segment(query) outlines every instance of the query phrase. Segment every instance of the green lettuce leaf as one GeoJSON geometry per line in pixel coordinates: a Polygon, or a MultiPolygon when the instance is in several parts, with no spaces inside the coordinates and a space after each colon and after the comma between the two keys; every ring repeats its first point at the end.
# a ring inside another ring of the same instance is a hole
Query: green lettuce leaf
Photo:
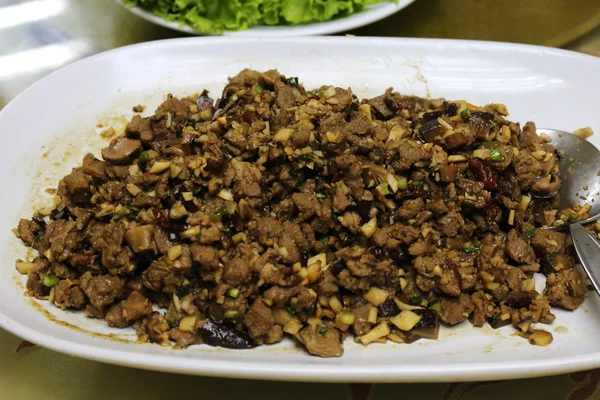
{"type": "Polygon", "coordinates": [[[245,30],[252,26],[265,25],[295,25],[326,21],[336,18],[341,18],[360,11],[367,5],[388,1],[398,0],[124,0],[125,4],[141,7],[168,21],[176,22],[182,25],[187,25],[202,33],[215,33],[220,34],[225,30],[245,30]]]}

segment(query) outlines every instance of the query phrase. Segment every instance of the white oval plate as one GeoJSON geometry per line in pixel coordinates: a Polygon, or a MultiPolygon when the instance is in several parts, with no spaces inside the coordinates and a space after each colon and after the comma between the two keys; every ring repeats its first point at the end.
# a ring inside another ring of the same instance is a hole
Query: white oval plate
{"type": "MultiPolygon", "coordinates": [[[[383,3],[366,6],[364,10],[346,17],[324,22],[300,25],[288,26],[257,26],[241,31],[225,31],[222,36],[247,37],[271,37],[294,36],[325,35],[348,31],[357,28],[367,25],[385,18],[399,11],[407,6],[415,0],[398,0],[398,3],[383,3]]],[[[123,4],[122,0],[117,0],[117,2],[136,15],[148,21],[171,29],[190,34],[197,35],[208,35],[194,30],[192,27],[174,22],[167,21],[151,12],[139,7],[133,7],[123,4]]]]}
{"type": "MultiPolygon", "coordinates": [[[[216,98],[228,77],[247,67],[263,70],[274,68],[289,76],[297,76],[309,88],[326,83],[353,88],[359,97],[381,93],[391,85],[402,93],[467,100],[480,104],[499,102],[507,105],[514,121],[535,120],[539,127],[551,127],[569,131],[588,125],[600,133],[600,114],[597,109],[600,86],[600,59],[560,50],[522,45],[476,42],[409,39],[341,38],[248,39],[195,38],[145,43],[100,54],[63,68],[32,86],[0,112],[0,129],[6,140],[0,151],[0,236],[0,327],[43,347],[85,358],[149,369],[214,376],[307,381],[436,381],[481,380],[537,376],[600,367],[600,301],[590,292],[582,308],[574,312],[556,310],[557,322],[547,327],[554,335],[554,342],[548,347],[532,346],[514,335],[511,326],[495,331],[488,327],[477,329],[466,323],[451,329],[442,328],[439,341],[420,341],[410,345],[378,344],[362,347],[347,339],[343,357],[335,359],[312,358],[288,340],[280,344],[242,351],[195,346],[182,350],[126,342],[135,338],[132,330],[111,330],[101,321],[88,319],[81,313],[63,312],[43,301],[34,307],[22,290],[23,279],[15,272],[14,257],[24,257],[23,247],[10,231],[30,211],[21,207],[33,183],[41,178],[33,173],[47,160],[40,155],[52,147],[40,147],[54,137],[61,144],[73,144],[67,151],[61,152],[63,173],[80,161],[86,146],[98,146],[99,138],[89,141],[84,133],[93,130],[98,120],[143,103],[152,110],[169,91],[179,96],[210,89],[216,98]],[[118,341],[91,335],[81,330],[117,335],[118,341]],[[48,313],[64,324],[49,321],[48,313]],[[79,326],[80,331],[68,327],[64,323],[79,326]]],[[[44,167],[41,173],[48,181],[41,185],[54,186],[61,175],[44,167]]],[[[43,199],[43,188],[31,193],[36,201],[43,199]]],[[[598,146],[600,139],[596,134],[591,140],[598,146]]]]}

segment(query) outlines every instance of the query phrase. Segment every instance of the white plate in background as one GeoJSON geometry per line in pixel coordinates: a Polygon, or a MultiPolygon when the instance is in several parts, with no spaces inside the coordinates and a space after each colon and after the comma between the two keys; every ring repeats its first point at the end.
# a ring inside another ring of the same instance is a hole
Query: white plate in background
{"type": "MultiPolygon", "coordinates": [[[[0,129],[6,140],[0,148],[0,258],[0,327],[44,347],[76,356],[140,368],[202,375],[279,380],[393,382],[480,380],[539,376],[600,367],[600,300],[590,291],[582,307],[574,313],[555,309],[556,321],[545,328],[554,334],[554,342],[548,347],[530,346],[526,340],[512,336],[512,326],[495,331],[488,327],[474,328],[468,322],[454,328],[441,328],[440,341],[419,341],[410,345],[378,344],[363,347],[346,339],[344,356],[336,359],[322,359],[308,355],[288,339],[277,345],[248,350],[229,350],[196,345],[182,351],[150,344],[128,343],[136,338],[132,330],[109,329],[104,322],[86,318],[83,313],[63,312],[47,302],[35,302],[23,295],[23,279],[14,269],[14,259],[26,255],[23,245],[10,231],[21,217],[31,216],[24,204],[29,195],[40,201],[42,190],[30,193],[31,186],[41,178],[36,173],[44,163],[43,151],[56,156],[55,144],[71,145],[68,151],[58,152],[62,158],[53,177],[51,169],[41,168],[47,186],[55,186],[58,179],[81,159],[86,146],[97,147],[101,139],[88,140],[85,132],[94,130],[97,122],[141,103],[149,106],[148,113],[169,93],[181,95],[199,92],[209,87],[216,98],[227,79],[246,67],[261,70],[275,68],[289,76],[298,76],[308,89],[325,83],[352,88],[359,97],[377,94],[392,86],[402,93],[467,100],[478,105],[493,102],[506,104],[514,121],[534,120],[540,126],[570,131],[588,125],[600,133],[600,114],[597,109],[600,86],[600,59],[561,50],[513,44],[441,40],[332,37],[328,38],[252,39],[195,38],[153,42],[112,50],[75,63],[56,72],[27,89],[0,112],[0,129]],[[105,334],[113,334],[117,340],[106,339],[105,334]],[[48,313],[62,325],[47,319],[48,313]],[[64,324],[80,326],[75,330],[64,324]],[[55,145],[47,145],[54,137],[55,145]]],[[[598,146],[598,134],[590,139],[598,146]]]]}
{"type": "MultiPolygon", "coordinates": [[[[247,37],[272,37],[295,36],[324,35],[344,32],[370,24],[385,18],[401,10],[413,2],[415,0],[398,0],[398,3],[386,2],[365,6],[363,10],[342,18],[337,18],[329,21],[298,25],[254,26],[246,30],[238,31],[225,31],[222,36],[247,37]]],[[[163,18],[156,15],[151,12],[140,7],[134,7],[123,4],[122,0],[117,0],[117,2],[136,15],[152,23],[185,33],[196,35],[210,35],[206,33],[200,33],[193,28],[187,25],[181,25],[177,22],[167,21],[163,18]]]]}

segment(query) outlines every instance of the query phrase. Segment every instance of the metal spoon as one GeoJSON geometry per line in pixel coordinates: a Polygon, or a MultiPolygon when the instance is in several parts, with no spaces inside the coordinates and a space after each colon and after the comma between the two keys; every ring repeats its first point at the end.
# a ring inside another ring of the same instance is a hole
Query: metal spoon
{"type": "Polygon", "coordinates": [[[600,151],[593,144],[570,133],[552,129],[538,129],[538,133],[544,133],[552,139],[552,143],[561,155],[559,162],[561,185],[560,193],[561,201],[559,209],[569,208],[575,203],[585,202],[591,205],[589,217],[584,220],[564,225],[563,228],[569,227],[573,244],[583,267],[598,294],[600,295],[600,243],[582,225],[600,219],[600,151]]]}

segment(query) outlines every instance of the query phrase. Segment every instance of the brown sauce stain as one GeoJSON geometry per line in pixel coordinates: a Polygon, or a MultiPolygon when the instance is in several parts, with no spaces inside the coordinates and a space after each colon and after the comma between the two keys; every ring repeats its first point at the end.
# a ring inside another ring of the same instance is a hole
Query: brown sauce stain
{"type": "Polygon", "coordinates": [[[89,335],[95,337],[111,340],[117,342],[131,344],[136,344],[137,342],[127,339],[125,339],[116,334],[105,334],[92,331],[85,329],[73,324],[64,321],[57,318],[49,312],[41,305],[34,300],[30,298],[29,301],[31,305],[45,317],[52,322],[62,326],[66,327],[75,331],[89,335]]]}
{"type": "Polygon", "coordinates": [[[567,327],[560,325],[562,326],[557,326],[554,330],[555,332],[560,333],[569,333],[569,329],[567,327]]]}

